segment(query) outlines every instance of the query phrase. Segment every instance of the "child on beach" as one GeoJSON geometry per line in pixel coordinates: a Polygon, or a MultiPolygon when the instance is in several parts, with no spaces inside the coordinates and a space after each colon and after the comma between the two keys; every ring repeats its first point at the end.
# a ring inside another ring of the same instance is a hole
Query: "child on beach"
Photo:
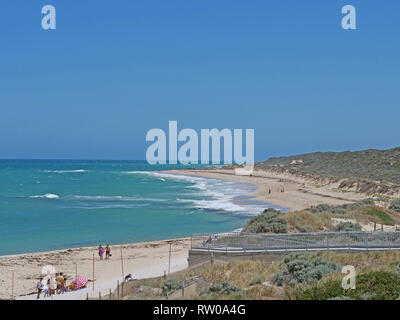
{"type": "Polygon", "coordinates": [[[44,297],[50,297],[50,292],[51,288],[50,279],[48,279],[47,283],[44,288],[44,297]]]}
{"type": "Polygon", "coordinates": [[[107,244],[106,248],[105,252],[106,250],[106,259],[109,259],[111,255],[111,249],[109,245],[110,244],[107,244]]]}
{"type": "Polygon", "coordinates": [[[104,250],[102,246],[100,244],[98,251],[98,255],[99,253],[100,260],[104,260],[103,259],[104,250]]]}

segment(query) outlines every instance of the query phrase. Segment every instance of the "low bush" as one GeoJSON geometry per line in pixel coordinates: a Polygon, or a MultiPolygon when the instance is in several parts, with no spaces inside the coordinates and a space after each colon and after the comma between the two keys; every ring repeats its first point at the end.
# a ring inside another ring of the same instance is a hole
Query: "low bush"
{"type": "Polygon", "coordinates": [[[343,297],[343,296],[358,300],[394,300],[398,298],[400,294],[400,275],[395,273],[380,271],[372,272],[356,276],[356,288],[346,290],[342,288],[341,280],[333,280],[315,285],[299,293],[296,299],[305,300],[324,300],[333,299],[336,297],[343,297]]]}
{"type": "Polygon", "coordinates": [[[367,198],[354,203],[349,203],[337,206],[332,206],[325,204],[321,204],[311,208],[307,209],[308,210],[314,213],[321,213],[326,212],[336,214],[345,214],[348,210],[352,210],[357,209],[362,207],[371,206],[375,203],[374,199],[368,198],[367,198]]]}
{"type": "Polygon", "coordinates": [[[386,225],[394,225],[395,223],[395,222],[388,213],[387,214],[384,210],[376,208],[367,208],[369,209],[365,211],[364,214],[371,216],[376,217],[379,219],[380,223],[382,223],[386,225]]]}
{"type": "Polygon", "coordinates": [[[389,209],[400,213],[400,200],[396,200],[394,201],[390,204],[389,209]]]}
{"type": "Polygon", "coordinates": [[[259,215],[252,218],[246,224],[243,229],[244,232],[257,233],[288,233],[288,223],[286,219],[282,216],[283,214],[278,210],[273,209],[269,208],[259,215]]]}
{"type": "Polygon", "coordinates": [[[228,295],[233,293],[237,293],[241,291],[242,291],[242,289],[232,284],[227,281],[225,281],[221,283],[216,283],[207,288],[200,293],[201,296],[207,296],[211,295],[214,296],[222,294],[226,294],[228,295]]]}
{"type": "Polygon", "coordinates": [[[255,277],[250,281],[249,286],[253,286],[254,285],[263,283],[263,279],[261,277],[257,276],[258,277],[255,277]]]}
{"type": "Polygon", "coordinates": [[[172,278],[165,281],[163,283],[161,287],[163,291],[164,295],[167,294],[168,294],[181,288],[182,288],[182,281],[175,279],[172,278]]]}
{"type": "Polygon", "coordinates": [[[326,212],[330,212],[332,208],[330,205],[326,204],[320,204],[315,207],[308,209],[312,212],[315,213],[326,212]]]}
{"type": "Polygon", "coordinates": [[[347,222],[341,222],[333,227],[330,231],[340,232],[343,231],[361,231],[361,225],[358,223],[353,223],[349,221],[347,222]]]}
{"type": "Polygon", "coordinates": [[[285,264],[285,268],[277,273],[271,278],[271,282],[279,286],[289,285],[294,286],[300,284],[306,285],[318,281],[328,274],[339,271],[341,267],[340,265],[329,261],[316,254],[304,253],[293,253],[284,257],[281,263],[285,264]]]}

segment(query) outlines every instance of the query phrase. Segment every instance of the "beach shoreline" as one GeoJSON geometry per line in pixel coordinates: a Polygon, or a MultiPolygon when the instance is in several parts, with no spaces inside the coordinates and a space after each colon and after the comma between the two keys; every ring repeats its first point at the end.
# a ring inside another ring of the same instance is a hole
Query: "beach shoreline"
{"type": "Polygon", "coordinates": [[[291,211],[302,210],[319,204],[340,205],[345,203],[358,201],[366,197],[364,194],[353,192],[342,192],[338,190],[339,182],[322,185],[318,185],[313,181],[305,178],[292,175],[261,170],[255,170],[251,176],[235,175],[235,169],[221,169],[209,168],[207,169],[184,169],[168,170],[164,172],[178,175],[195,176],[199,177],[244,182],[255,185],[257,188],[249,194],[249,199],[284,208],[288,208],[291,211]]]}

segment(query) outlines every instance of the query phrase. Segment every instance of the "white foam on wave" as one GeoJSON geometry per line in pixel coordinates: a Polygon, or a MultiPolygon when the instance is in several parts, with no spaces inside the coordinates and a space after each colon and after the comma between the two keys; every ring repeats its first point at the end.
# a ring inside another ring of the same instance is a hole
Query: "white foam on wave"
{"type": "Polygon", "coordinates": [[[53,199],[57,199],[61,198],[59,196],[55,194],[52,194],[48,193],[50,194],[38,195],[29,197],[32,198],[40,198],[53,199]]]}
{"type": "Polygon", "coordinates": [[[75,206],[72,208],[77,209],[93,210],[100,209],[132,209],[144,207],[151,205],[146,203],[147,204],[116,204],[104,205],[84,206],[75,206]]]}
{"type": "Polygon", "coordinates": [[[180,199],[177,201],[182,202],[190,203],[192,204],[194,208],[201,208],[205,209],[218,211],[237,212],[241,212],[246,211],[246,209],[229,201],[230,200],[220,199],[203,200],[185,199],[180,199]]]}
{"type": "Polygon", "coordinates": [[[74,200],[91,201],[167,201],[163,199],[151,198],[147,198],[131,196],[103,196],[105,195],[99,196],[85,196],[78,195],[74,196],[71,196],[67,198],[74,200]]]}
{"type": "Polygon", "coordinates": [[[56,173],[60,174],[65,173],[85,173],[86,171],[87,170],[79,169],[77,170],[39,170],[39,172],[50,173],[56,173]]]}
{"type": "Polygon", "coordinates": [[[176,199],[178,202],[191,204],[195,208],[202,208],[207,210],[222,211],[233,213],[244,213],[254,215],[259,214],[264,208],[257,205],[240,205],[234,202],[235,197],[241,196],[247,194],[249,191],[243,188],[238,188],[237,182],[226,181],[217,179],[207,178],[200,177],[149,171],[130,171],[131,174],[143,174],[159,178],[179,180],[191,183],[191,185],[186,186],[186,190],[195,189],[193,195],[211,199],[176,199]]]}

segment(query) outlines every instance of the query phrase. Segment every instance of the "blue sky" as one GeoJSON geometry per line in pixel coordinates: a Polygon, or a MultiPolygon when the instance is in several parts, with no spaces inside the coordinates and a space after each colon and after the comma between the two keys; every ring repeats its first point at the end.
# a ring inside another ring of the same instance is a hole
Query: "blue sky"
{"type": "Polygon", "coordinates": [[[340,151],[370,148],[387,148],[397,146],[400,140],[399,120],[400,28],[400,2],[371,0],[356,1],[286,0],[275,1],[259,0],[242,1],[232,0],[158,0],[127,1],[1,0],[0,5],[0,158],[144,159],[146,147],[145,134],[150,129],[159,127],[168,130],[168,120],[178,120],[179,128],[254,128],[256,161],[273,156],[320,151],[340,151]],[[57,30],[45,31],[41,28],[41,7],[47,4],[55,5],[57,12],[57,30]],[[342,30],[341,25],[341,7],[348,3],[357,8],[357,30],[342,30]]]}

